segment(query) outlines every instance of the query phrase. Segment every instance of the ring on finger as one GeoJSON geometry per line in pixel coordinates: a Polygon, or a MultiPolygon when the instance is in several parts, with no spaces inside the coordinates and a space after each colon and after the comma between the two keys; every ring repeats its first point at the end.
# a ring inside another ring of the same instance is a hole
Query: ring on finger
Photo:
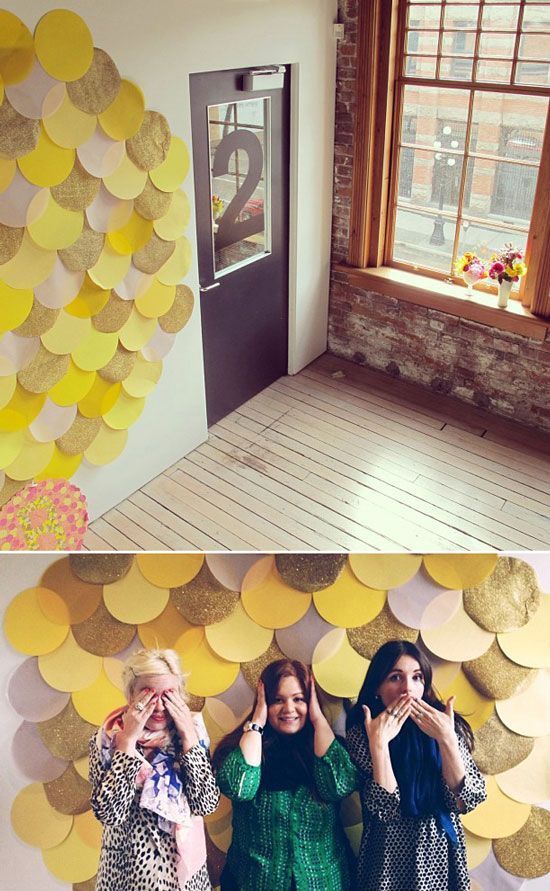
{"type": "Polygon", "coordinates": [[[145,704],[141,701],[136,703],[135,709],[140,712],[144,710],[145,706],[145,704]]]}

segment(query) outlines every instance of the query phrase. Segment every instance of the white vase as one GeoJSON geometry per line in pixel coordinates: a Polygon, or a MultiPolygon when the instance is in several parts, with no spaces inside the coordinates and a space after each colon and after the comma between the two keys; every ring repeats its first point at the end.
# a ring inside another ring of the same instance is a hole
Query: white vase
{"type": "Polygon", "coordinates": [[[512,288],[513,282],[510,280],[503,279],[503,281],[499,283],[498,298],[498,307],[503,308],[507,306],[509,300],[510,294],[512,288]]]}

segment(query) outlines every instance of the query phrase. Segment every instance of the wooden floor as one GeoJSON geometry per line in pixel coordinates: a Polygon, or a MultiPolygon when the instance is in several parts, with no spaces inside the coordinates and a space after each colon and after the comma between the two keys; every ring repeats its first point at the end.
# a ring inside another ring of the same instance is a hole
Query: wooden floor
{"type": "Polygon", "coordinates": [[[395,382],[353,364],[325,355],[294,377],[284,377],[210,429],[208,441],[95,522],[87,533],[86,546],[92,550],[162,550],[437,551],[550,550],[550,438],[400,382],[395,382]]]}

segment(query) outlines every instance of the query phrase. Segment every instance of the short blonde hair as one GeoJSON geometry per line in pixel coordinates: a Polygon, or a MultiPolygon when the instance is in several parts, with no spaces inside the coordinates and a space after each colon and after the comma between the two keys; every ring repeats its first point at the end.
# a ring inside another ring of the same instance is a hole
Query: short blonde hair
{"type": "Polygon", "coordinates": [[[124,692],[127,700],[130,701],[135,683],[138,677],[146,675],[161,675],[172,674],[180,680],[180,690],[185,698],[185,680],[187,676],[183,673],[178,653],[172,649],[164,649],[152,648],[135,651],[127,660],[124,667],[122,677],[124,692]]]}

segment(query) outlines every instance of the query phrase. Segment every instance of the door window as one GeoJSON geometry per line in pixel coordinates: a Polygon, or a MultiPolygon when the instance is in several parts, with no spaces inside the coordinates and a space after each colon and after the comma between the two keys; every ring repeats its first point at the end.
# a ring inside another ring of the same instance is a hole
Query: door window
{"type": "Polygon", "coordinates": [[[270,161],[269,156],[270,134],[270,98],[255,98],[208,106],[208,119],[211,183],[212,222],[214,269],[216,278],[241,265],[252,262],[269,253],[271,249],[270,214],[270,161]]]}

